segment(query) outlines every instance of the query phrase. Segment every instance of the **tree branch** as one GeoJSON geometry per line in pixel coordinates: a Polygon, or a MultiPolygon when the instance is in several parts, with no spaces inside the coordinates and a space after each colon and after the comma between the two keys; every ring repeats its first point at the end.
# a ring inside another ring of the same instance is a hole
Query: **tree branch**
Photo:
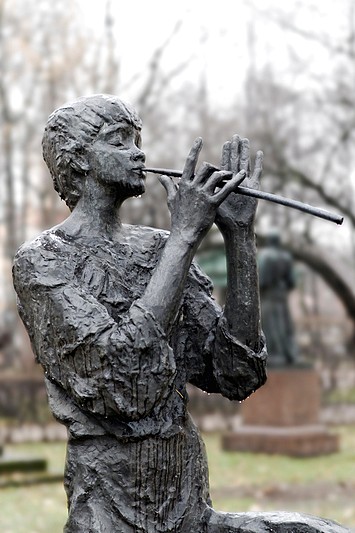
{"type": "Polygon", "coordinates": [[[283,161],[281,164],[274,167],[268,167],[267,170],[272,174],[279,177],[284,180],[291,180],[299,183],[314,191],[329,205],[340,211],[344,216],[348,218],[354,228],[355,226],[355,213],[349,208],[342,203],[335,197],[326,191],[323,184],[316,183],[306,174],[283,161]]]}

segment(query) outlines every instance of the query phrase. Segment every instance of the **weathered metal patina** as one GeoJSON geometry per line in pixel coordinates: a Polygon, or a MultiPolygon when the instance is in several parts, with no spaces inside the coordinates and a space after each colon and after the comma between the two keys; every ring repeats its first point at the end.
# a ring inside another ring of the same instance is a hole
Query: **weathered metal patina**
{"type": "Polygon", "coordinates": [[[340,532],[346,529],[319,519],[293,514],[224,514],[213,511],[209,497],[207,464],[203,444],[187,410],[186,382],[190,382],[209,392],[219,392],[231,399],[243,400],[265,382],[266,353],[260,327],[257,275],[253,224],[257,200],[233,193],[242,180],[250,188],[256,187],[261,172],[262,154],[258,153],[253,173],[249,175],[249,143],[237,136],[223,146],[222,171],[206,163],[195,169],[203,141],[197,138],[189,154],[178,190],[167,176],[160,179],[167,191],[171,214],[171,232],[121,224],[118,210],[125,199],[143,193],[145,188],[144,155],[140,147],[141,122],[133,109],[113,96],[96,95],[79,99],[58,109],[49,118],[43,140],[44,157],[53,178],[55,187],[72,211],[68,219],[20,248],[14,262],[14,283],[18,295],[19,311],[30,336],[36,357],[44,369],[49,401],[54,414],[68,428],[69,436],[65,481],[69,510],[65,533],[209,532],[266,531],[340,532]],[[212,298],[210,282],[192,261],[197,248],[213,222],[217,223],[225,239],[228,269],[228,287],[225,309],[221,310],[212,298]],[[228,177],[228,184],[218,187],[228,177]]]}

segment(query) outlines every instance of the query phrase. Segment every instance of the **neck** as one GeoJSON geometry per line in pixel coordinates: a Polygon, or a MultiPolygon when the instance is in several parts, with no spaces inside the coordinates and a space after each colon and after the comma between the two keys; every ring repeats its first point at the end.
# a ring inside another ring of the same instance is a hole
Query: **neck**
{"type": "Polygon", "coordinates": [[[96,236],[105,237],[115,241],[122,228],[119,212],[120,207],[124,199],[120,198],[116,188],[101,184],[90,180],[86,184],[81,198],[70,216],[65,223],[67,230],[73,233],[89,236],[96,236]]]}

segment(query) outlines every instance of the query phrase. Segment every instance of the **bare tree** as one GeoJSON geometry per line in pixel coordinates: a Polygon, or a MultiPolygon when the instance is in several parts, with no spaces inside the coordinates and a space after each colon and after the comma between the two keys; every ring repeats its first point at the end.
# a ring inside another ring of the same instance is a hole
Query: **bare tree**
{"type": "MultiPolygon", "coordinates": [[[[121,54],[115,39],[115,21],[110,0],[106,0],[104,21],[101,35],[94,37],[80,22],[80,11],[74,0],[59,0],[52,4],[46,0],[0,0],[0,66],[2,75],[0,81],[0,170],[2,177],[0,181],[0,282],[4,296],[1,302],[0,315],[7,314],[7,329],[15,329],[16,323],[15,303],[11,280],[11,263],[13,255],[20,244],[44,228],[54,225],[66,216],[67,210],[54,191],[47,171],[41,157],[41,139],[45,123],[50,112],[63,103],[82,94],[107,92],[122,95],[137,105],[147,125],[146,129],[150,132],[146,144],[150,153],[158,146],[162,155],[162,141],[169,114],[169,106],[158,106],[164,96],[169,100],[174,99],[172,82],[183,71],[189,59],[167,69],[162,68],[162,61],[171,42],[179,33],[181,22],[167,32],[167,36],[153,53],[145,71],[137,73],[123,85],[120,79],[121,54]]],[[[153,203],[146,202],[146,224],[168,226],[168,217],[164,210],[156,210],[156,203],[164,205],[162,188],[156,183],[153,187],[153,203]]],[[[130,211],[126,218],[133,219],[135,210],[130,211]]]]}
{"type": "MultiPolygon", "coordinates": [[[[262,233],[265,221],[282,226],[285,243],[298,259],[306,263],[325,280],[342,302],[355,329],[355,294],[353,287],[355,276],[355,188],[351,179],[355,162],[355,103],[353,89],[355,74],[354,40],[355,33],[354,0],[342,0],[341,5],[344,13],[343,30],[335,33],[333,40],[318,24],[309,29],[299,25],[297,15],[311,10],[315,20],[321,20],[320,7],[303,1],[293,4],[295,12],[290,17],[290,7],[270,10],[255,10],[264,23],[272,23],[283,38],[283,46],[288,50],[289,62],[282,72],[279,65],[266,62],[262,68],[253,67],[248,73],[247,88],[250,97],[254,96],[252,103],[253,120],[249,117],[246,123],[246,132],[266,150],[263,188],[290,196],[311,204],[320,205],[344,214],[347,233],[337,232],[344,246],[339,246],[337,234],[330,228],[328,241],[321,236],[324,231],[316,220],[305,216],[301,219],[295,212],[262,204],[259,210],[259,232],[262,233]],[[319,65],[310,63],[309,47],[299,45],[304,39],[327,58],[328,62],[324,61],[324,71],[320,71],[319,65]],[[351,235],[352,253],[347,252],[346,239],[345,235],[351,235]],[[345,274],[341,263],[346,263],[348,267],[345,274]]],[[[258,33],[254,30],[252,46],[254,57],[265,43],[258,42],[258,33]]]]}
{"type": "MultiPolygon", "coordinates": [[[[63,209],[51,185],[41,159],[41,139],[44,125],[49,113],[60,103],[76,95],[80,84],[84,85],[88,78],[83,67],[90,51],[90,39],[80,30],[75,2],[61,0],[51,5],[44,0],[0,0],[0,66],[2,74],[0,81],[0,171],[2,175],[0,201],[0,223],[3,237],[0,242],[0,253],[2,296],[0,314],[0,320],[9,332],[17,329],[17,317],[11,279],[11,263],[13,255],[21,242],[32,236],[42,228],[59,221],[63,209]]],[[[15,357],[17,339],[15,334],[13,350],[7,352],[15,357]]],[[[9,359],[5,364],[14,363],[9,359]]]]}

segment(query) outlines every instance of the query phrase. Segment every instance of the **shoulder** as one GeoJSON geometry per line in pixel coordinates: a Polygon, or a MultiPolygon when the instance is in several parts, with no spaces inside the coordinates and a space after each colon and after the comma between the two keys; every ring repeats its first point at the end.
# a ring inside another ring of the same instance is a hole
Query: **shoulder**
{"type": "Polygon", "coordinates": [[[283,256],[284,260],[290,263],[294,262],[293,261],[293,257],[291,253],[287,250],[283,250],[283,256]]]}
{"type": "Polygon", "coordinates": [[[135,255],[147,258],[151,261],[153,266],[158,259],[163,248],[169,236],[169,232],[167,231],[150,227],[138,225],[124,225],[126,238],[126,242],[130,247],[132,251],[135,255]]]}
{"type": "Polygon", "coordinates": [[[21,245],[14,257],[14,264],[17,264],[26,261],[31,263],[35,261],[54,259],[58,258],[63,254],[67,254],[71,248],[70,238],[58,229],[54,227],[53,229],[45,231],[31,241],[28,241],[21,245]]]}
{"type": "Polygon", "coordinates": [[[136,236],[144,242],[149,242],[160,241],[165,242],[169,236],[170,232],[165,230],[141,225],[133,225],[125,224],[124,227],[127,233],[132,237],[136,236]]]}
{"type": "Polygon", "coordinates": [[[13,266],[13,276],[15,287],[22,284],[37,282],[41,282],[51,285],[58,285],[66,276],[67,269],[71,270],[72,262],[64,260],[70,253],[70,244],[63,234],[55,228],[44,232],[33,240],[24,243],[19,249],[14,257],[13,266]]]}
{"type": "MultiPolygon", "coordinates": [[[[171,232],[165,230],[139,225],[124,225],[133,242],[131,247],[135,248],[134,241],[137,245],[139,242],[139,247],[142,252],[147,252],[157,260],[171,232]]],[[[211,295],[213,290],[213,285],[209,277],[205,274],[196,261],[193,261],[190,267],[186,285],[185,294],[190,292],[196,294],[196,290],[205,292],[209,295],[211,295]]],[[[152,264],[153,268],[156,263],[154,260],[152,264]]]]}
{"type": "Polygon", "coordinates": [[[187,283],[188,287],[194,287],[205,292],[209,295],[212,295],[213,289],[213,284],[211,280],[207,275],[201,268],[195,260],[194,260],[191,265],[189,272],[187,283]]]}

